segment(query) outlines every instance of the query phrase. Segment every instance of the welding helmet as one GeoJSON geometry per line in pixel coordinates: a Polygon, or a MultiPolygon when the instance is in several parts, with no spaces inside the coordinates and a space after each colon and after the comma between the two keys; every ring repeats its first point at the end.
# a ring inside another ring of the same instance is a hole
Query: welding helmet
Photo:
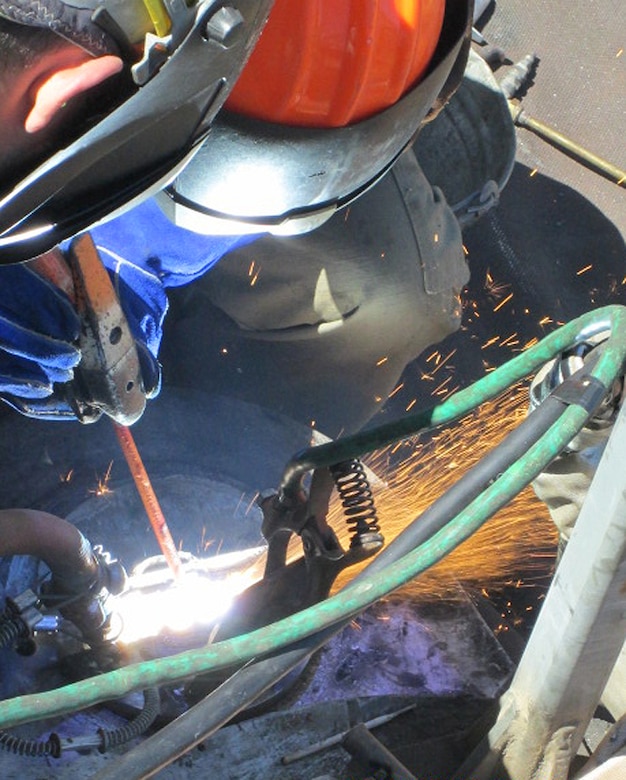
{"type": "Polygon", "coordinates": [[[158,194],[157,200],[170,219],[182,227],[209,234],[267,231],[276,234],[298,234],[318,226],[378,181],[412,140],[421,124],[446,102],[461,80],[468,54],[473,0],[275,0],[271,15],[257,45],[202,148],[171,185],[158,194]]]}
{"type": "Polygon", "coordinates": [[[0,16],[14,23],[53,31],[94,55],[117,54],[130,66],[128,85],[108,114],[84,128],[61,150],[53,153],[7,192],[0,191],[0,262],[16,262],[40,254],[67,238],[120,211],[164,186],[189,161],[209,132],[212,121],[223,104],[248,57],[269,14],[273,0],[130,0],[0,0],[0,16]]]}
{"type": "Polygon", "coordinates": [[[315,227],[378,180],[404,149],[433,105],[446,100],[461,79],[468,48],[472,0],[276,0],[262,43],[224,117],[215,120],[262,31],[273,0],[234,0],[228,4],[211,0],[1,0],[0,14],[16,23],[46,27],[97,54],[117,48],[123,56],[143,40],[143,56],[132,65],[132,90],[112,112],[29,174],[0,199],[0,261],[9,262],[30,258],[72,235],[118,213],[172,182],[158,197],[163,210],[176,224],[204,233],[301,232],[315,227]],[[302,73],[295,81],[286,77],[297,69],[302,73]],[[311,115],[311,107],[318,101],[321,107],[311,115]]]}

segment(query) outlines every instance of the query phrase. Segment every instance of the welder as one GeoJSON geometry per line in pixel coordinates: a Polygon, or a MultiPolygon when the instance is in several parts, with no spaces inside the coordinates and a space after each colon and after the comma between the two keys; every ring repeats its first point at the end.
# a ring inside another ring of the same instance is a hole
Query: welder
{"type": "MultiPolygon", "coordinates": [[[[459,326],[457,294],[467,278],[459,227],[441,192],[427,183],[414,156],[396,170],[395,202],[386,204],[389,225],[410,211],[409,238],[375,255],[385,265],[365,297],[381,296],[381,305],[361,308],[377,321],[349,332],[350,316],[358,312],[367,280],[355,273],[364,248],[335,213],[371,189],[372,196],[360,213],[360,226],[382,206],[378,181],[394,166],[426,120],[432,120],[458,87],[468,56],[471,2],[375,0],[358,4],[333,0],[241,0],[179,4],[165,0],[42,0],[0,0],[0,342],[0,389],[3,399],[26,415],[56,419],[79,418],[82,387],[75,379],[84,357],[79,337],[83,322],[74,300],[31,261],[90,229],[137,345],[145,395],[158,393],[161,372],[157,359],[167,301],[165,288],[192,282],[233,249],[239,265],[254,258],[251,248],[269,241],[276,261],[265,265],[272,282],[261,306],[236,290],[239,276],[228,267],[199,297],[215,298],[240,329],[300,337],[305,324],[315,338],[342,327],[351,338],[332,347],[358,350],[375,329],[380,335],[376,350],[389,366],[383,389],[390,390],[408,361],[459,326]],[[298,265],[297,238],[283,240],[258,236],[297,236],[307,233],[305,259],[298,265]],[[310,271],[305,260],[324,252],[331,259],[310,271]],[[430,294],[434,304],[421,317],[420,307],[430,294]],[[394,281],[385,291],[380,278],[394,281]]],[[[371,398],[347,427],[359,425],[377,409],[371,398]]],[[[115,418],[117,410],[94,402],[88,422],[103,411],[115,418]]],[[[371,373],[371,354],[361,361],[371,373]]]]}

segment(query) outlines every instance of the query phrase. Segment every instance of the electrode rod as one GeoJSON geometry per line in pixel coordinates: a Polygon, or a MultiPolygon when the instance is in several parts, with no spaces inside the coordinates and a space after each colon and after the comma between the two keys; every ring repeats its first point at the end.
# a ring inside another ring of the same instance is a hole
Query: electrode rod
{"type": "Polygon", "coordinates": [[[157,541],[165,559],[175,578],[178,579],[181,573],[181,564],[179,555],[165,518],[133,437],[129,428],[112,421],[113,426],[121,446],[125,458],[150,522],[157,541]]]}

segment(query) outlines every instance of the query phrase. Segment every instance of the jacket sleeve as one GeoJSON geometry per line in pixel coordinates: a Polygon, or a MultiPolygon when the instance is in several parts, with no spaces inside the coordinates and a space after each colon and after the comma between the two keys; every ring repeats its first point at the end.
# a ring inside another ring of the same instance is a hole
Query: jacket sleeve
{"type": "MultiPolygon", "coordinates": [[[[108,256],[121,258],[158,278],[164,288],[186,285],[205,273],[232,249],[242,246],[256,239],[257,235],[229,235],[209,236],[196,233],[173,225],[162,212],[153,200],[148,200],[121,216],[90,230],[97,247],[107,250],[108,256]]],[[[103,257],[105,265],[110,261],[103,257]]]]}

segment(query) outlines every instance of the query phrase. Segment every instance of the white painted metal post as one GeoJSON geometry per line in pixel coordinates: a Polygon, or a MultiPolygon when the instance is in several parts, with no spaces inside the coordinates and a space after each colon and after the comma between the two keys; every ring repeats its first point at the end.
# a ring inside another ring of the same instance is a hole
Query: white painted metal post
{"type": "Polygon", "coordinates": [[[458,772],[456,777],[477,780],[565,780],[571,761],[580,744],[626,636],[626,404],[619,415],[571,537],[509,690],[502,698],[500,716],[488,736],[458,772]]]}

